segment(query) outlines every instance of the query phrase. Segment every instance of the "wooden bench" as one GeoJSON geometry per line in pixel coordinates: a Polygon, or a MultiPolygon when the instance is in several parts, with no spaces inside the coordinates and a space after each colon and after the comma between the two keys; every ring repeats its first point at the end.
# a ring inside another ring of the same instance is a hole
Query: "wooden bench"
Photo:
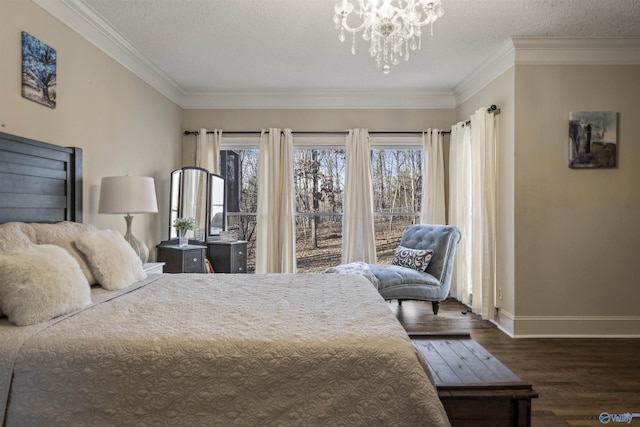
{"type": "Polygon", "coordinates": [[[510,426],[527,427],[531,425],[531,399],[539,396],[529,383],[524,382],[477,342],[471,339],[470,334],[451,334],[409,333],[410,338],[427,361],[440,398],[450,420],[452,427],[472,427],[489,426],[493,427],[510,426]]]}

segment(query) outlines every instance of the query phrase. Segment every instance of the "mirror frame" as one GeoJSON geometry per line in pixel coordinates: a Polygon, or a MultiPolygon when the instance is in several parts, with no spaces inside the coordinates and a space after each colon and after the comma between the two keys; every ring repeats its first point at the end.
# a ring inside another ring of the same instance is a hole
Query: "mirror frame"
{"type": "Polygon", "coordinates": [[[220,228],[221,232],[222,231],[226,230],[226,206],[227,202],[226,197],[226,180],[222,175],[210,173],[208,187],[209,185],[208,200],[208,205],[207,214],[209,222],[207,230],[207,240],[212,236],[219,236],[219,234],[211,234],[213,223],[212,209],[214,200],[214,187],[213,180],[217,179],[221,180],[222,186],[222,224],[220,228]]]}
{"type": "Polygon", "coordinates": [[[198,170],[206,173],[205,184],[205,225],[204,223],[205,231],[203,240],[197,239],[193,236],[189,237],[189,241],[204,243],[207,241],[210,234],[210,220],[209,216],[210,204],[210,187],[211,183],[210,172],[203,168],[192,166],[185,166],[171,172],[170,177],[169,219],[168,230],[168,241],[176,240],[178,236],[177,232],[173,226],[174,217],[173,214],[173,204],[175,195],[173,190],[177,188],[178,194],[176,199],[178,204],[177,213],[177,217],[181,217],[184,211],[183,200],[185,182],[184,177],[184,172],[188,170],[198,170]],[[174,186],[174,177],[180,171],[177,186],[174,186]]]}

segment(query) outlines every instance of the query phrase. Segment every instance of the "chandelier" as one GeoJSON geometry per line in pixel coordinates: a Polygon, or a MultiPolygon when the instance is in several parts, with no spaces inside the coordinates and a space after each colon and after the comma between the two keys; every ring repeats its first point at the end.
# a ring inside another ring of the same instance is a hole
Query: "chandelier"
{"type": "MultiPolygon", "coordinates": [[[[375,59],[377,67],[382,69],[385,74],[390,73],[391,65],[397,65],[401,57],[408,61],[410,56],[410,50],[420,49],[421,41],[422,27],[431,24],[444,15],[440,0],[382,0],[380,5],[380,0],[357,0],[358,6],[357,10],[349,0],[343,0],[335,5],[334,24],[339,31],[339,41],[345,41],[345,31],[352,33],[353,37],[351,52],[355,55],[355,34],[363,30],[362,38],[370,42],[369,53],[375,59]],[[356,25],[352,27],[348,21],[355,21],[356,25]]],[[[433,31],[431,27],[431,36],[433,31]]]]}

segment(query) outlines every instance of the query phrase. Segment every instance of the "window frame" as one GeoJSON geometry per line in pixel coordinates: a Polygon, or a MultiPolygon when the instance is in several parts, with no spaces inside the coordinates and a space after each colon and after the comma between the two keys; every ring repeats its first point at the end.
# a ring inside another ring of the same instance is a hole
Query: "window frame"
{"type": "MultiPolygon", "coordinates": [[[[307,133],[297,136],[293,134],[293,150],[308,149],[329,150],[333,149],[346,150],[346,134],[334,133],[325,134],[321,133],[315,134],[307,133]]],[[[370,144],[371,150],[423,150],[422,135],[418,134],[392,134],[386,133],[382,135],[370,135],[370,144]]],[[[259,150],[260,140],[260,134],[223,134],[219,150],[231,150],[235,151],[244,150],[259,150]]],[[[380,219],[384,218],[401,217],[407,218],[413,221],[420,218],[421,212],[384,212],[374,211],[374,217],[380,219]]],[[[226,210],[226,223],[229,223],[229,217],[235,217],[239,222],[243,216],[256,218],[258,212],[233,212],[226,210]]],[[[318,213],[310,212],[296,212],[294,217],[299,218],[317,216],[318,213]]],[[[381,244],[384,252],[389,252],[388,244],[384,244],[383,239],[376,244],[378,250],[382,249],[377,245],[381,244]]],[[[338,213],[319,213],[322,216],[332,216],[342,218],[343,212],[338,213]]]]}
{"type": "MultiPolygon", "coordinates": [[[[370,138],[370,146],[372,150],[410,150],[423,149],[422,135],[397,133],[399,134],[386,133],[383,135],[375,135],[375,132],[370,138]]],[[[346,149],[346,134],[334,133],[326,134],[320,133],[313,135],[306,132],[304,135],[296,136],[294,131],[293,136],[293,149],[346,149]]],[[[260,135],[238,134],[225,135],[224,132],[220,145],[220,150],[259,150],[260,135]]],[[[382,216],[405,215],[420,215],[420,212],[384,213],[375,211],[373,215],[382,216]]],[[[256,211],[252,213],[246,212],[232,212],[228,211],[226,215],[237,216],[257,215],[256,211]]],[[[305,216],[314,215],[314,213],[296,213],[296,215],[305,216]]]]}

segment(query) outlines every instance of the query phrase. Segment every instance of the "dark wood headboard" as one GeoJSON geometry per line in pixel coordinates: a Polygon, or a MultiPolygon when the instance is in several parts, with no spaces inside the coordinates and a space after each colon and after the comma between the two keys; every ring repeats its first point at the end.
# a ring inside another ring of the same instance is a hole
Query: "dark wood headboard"
{"type": "Polygon", "coordinates": [[[0,223],[13,221],[28,222],[46,222],[67,221],[82,222],[82,149],[78,148],[62,147],[0,132],[0,223]]]}

